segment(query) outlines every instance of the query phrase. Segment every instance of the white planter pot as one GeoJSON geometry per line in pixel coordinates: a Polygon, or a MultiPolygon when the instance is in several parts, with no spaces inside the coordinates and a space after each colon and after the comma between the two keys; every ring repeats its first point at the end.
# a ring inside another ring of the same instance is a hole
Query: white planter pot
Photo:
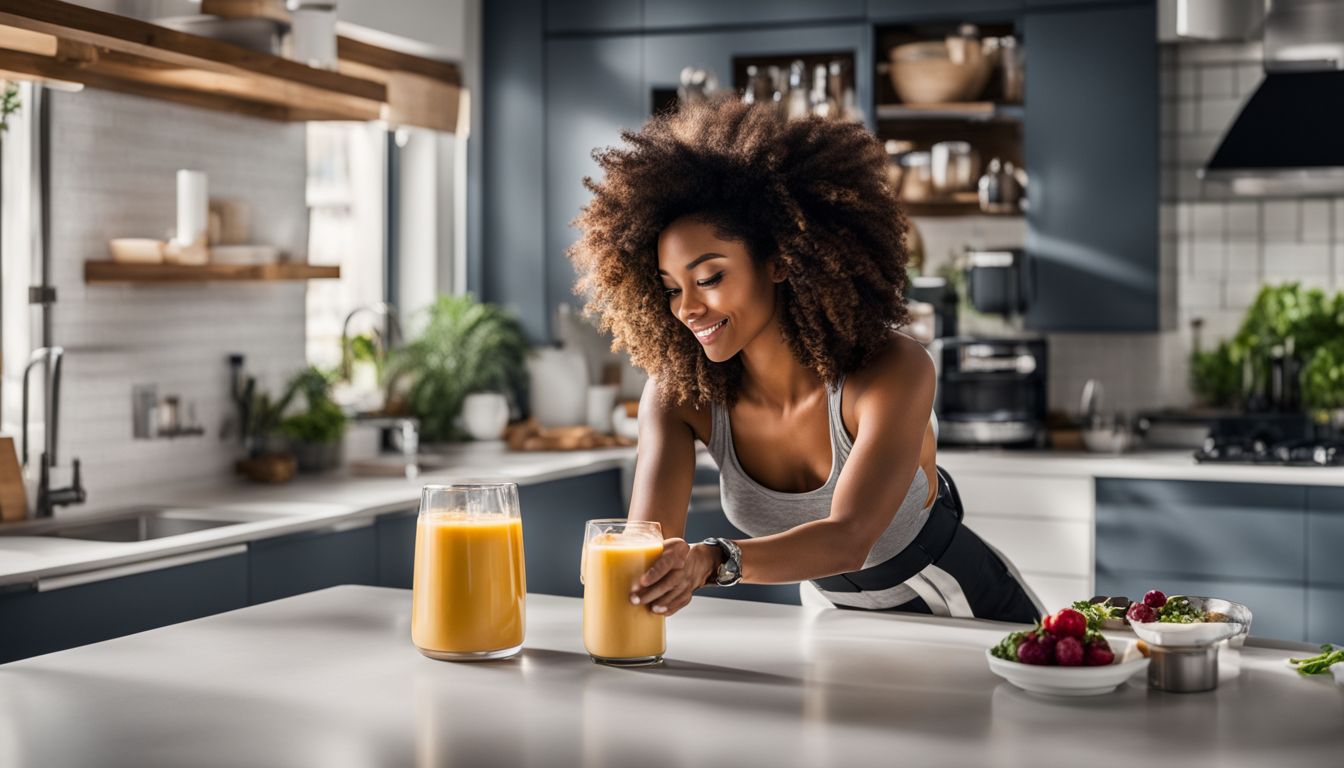
{"type": "Polygon", "coordinates": [[[508,399],[502,394],[490,392],[468,394],[464,399],[461,417],[463,426],[471,437],[476,440],[496,440],[501,437],[508,423],[509,413],[508,399]]]}

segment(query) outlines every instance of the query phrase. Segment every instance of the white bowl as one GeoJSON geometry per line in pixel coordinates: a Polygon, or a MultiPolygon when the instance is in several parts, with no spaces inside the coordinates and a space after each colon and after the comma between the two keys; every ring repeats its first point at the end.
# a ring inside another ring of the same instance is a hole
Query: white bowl
{"type": "Polygon", "coordinates": [[[1229,620],[1224,622],[1206,622],[1187,624],[1152,622],[1144,623],[1129,621],[1130,627],[1139,638],[1151,646],[1167,648],[1200,648],[1225,640],[1230,640],[1232,645],[1240,645],[1248,631],[1251,623],[1251,613],[1246,606],[1221,599],[1195,596],[1186,596],[1193,607],[1206,611],[1217,611],[1227,616],[1229,620]]]}
{"type": "Polygon", "coordinates": [[[1031,692],[1060,696],[1090,696],[1104,694],[1114,690],[1135,674],[1146,669],[1150,660],[1139,653],[1136,642],[1107,638],[1112,650],[1116,652],[1116,660],[1108,666],[1082,666],[1072,667],[1031,665],[998,658],[986,651],[990,671],[1020,688],[1031,692]]]}

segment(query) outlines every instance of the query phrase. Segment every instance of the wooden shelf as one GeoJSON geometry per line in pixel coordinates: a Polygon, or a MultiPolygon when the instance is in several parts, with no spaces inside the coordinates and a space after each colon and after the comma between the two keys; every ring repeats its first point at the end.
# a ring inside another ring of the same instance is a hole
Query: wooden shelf
{"type": "Polygon", "coordinates": [[[1021,121],[1025,112],[1021,104],[1002,104],[991,102],[965,102],[959,103],[925,104],[914,105],[908,104],[880,104],[875,107],[878,120],[961,120],[984,121],[992,120],[1021,121]]]}
{"type": "Polygon", "coordinates": [[[63,81],[206,108],[283,121],[322,120],[379,120],[449,131],[457,129],[462,84],[455,65],[403,54],[343,38],[338,39],[339,72],[318,69],[274,55],[57,0],[0,0],[0,76],[63,81]]]}
{"type": "Polygon", "coordinates": [[[321,266],[301,263],[251,264],[219,264],[189,265],[166,263],[127,263],[104,260],[90,260],[85,262],[85,282],[89,284],[124,283],[172,283],[226,281],[287,281],[340,278],[340,268],[336,266],[321,266]]]}
{"type": "Polygon", "coordinates": [[[981,210],[977,201],[967,201],[949,200],[947,201],[911,202],[901,201],[898,205],[910,217],[944,217],[967,216],[1021,217],[1023,212],[1001,213],[989,213],[981,210]]]}

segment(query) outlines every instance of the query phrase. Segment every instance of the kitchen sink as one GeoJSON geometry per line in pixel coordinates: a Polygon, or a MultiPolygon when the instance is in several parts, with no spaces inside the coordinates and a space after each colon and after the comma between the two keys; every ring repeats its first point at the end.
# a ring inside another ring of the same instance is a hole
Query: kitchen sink
{"type": "Polygon", "coordinates": [[[42,536],[108,542],[133,542],[162,538],[251,522],[259,518],[248,513],[184,508],[150,508],[108,518],[65,525],[37,535],[42,536]]]}

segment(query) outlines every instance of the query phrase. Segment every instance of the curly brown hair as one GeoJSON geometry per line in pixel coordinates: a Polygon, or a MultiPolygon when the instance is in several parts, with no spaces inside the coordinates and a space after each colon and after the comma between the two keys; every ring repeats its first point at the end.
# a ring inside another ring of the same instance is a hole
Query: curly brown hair
{"type": "Polygon", "coordinates": [[[567,252],[580,276],[574,291],[588,296],[586,311],[599,317],[601,328],[614,334],[613,350],[627,349],[633,362],[657,380],[663,403],[701,407],[712,402],[734,402],[743,376],[740,355],[720,364],[707,359],[693,335],[671,312],[658,272],[657,243],[662,230],[685,215],[712,225],[720,238],[742,242],[757,265],[777,258],[781,271],[779,323],[785,340],[798,361],[831,386],[864,364],[888,342],[890,328],[907,322],[905,222],[886,174],[886,151],[864,126],[814,118],[786,121],[767,105],[750,106],[733,99],[718,99],[654,117],[639,131],[622,131],[625,146],[595,150],[594,157],[606,175],[603,181],[583,180],[594,197],[573,223],[583,234],[567,252]]]}

